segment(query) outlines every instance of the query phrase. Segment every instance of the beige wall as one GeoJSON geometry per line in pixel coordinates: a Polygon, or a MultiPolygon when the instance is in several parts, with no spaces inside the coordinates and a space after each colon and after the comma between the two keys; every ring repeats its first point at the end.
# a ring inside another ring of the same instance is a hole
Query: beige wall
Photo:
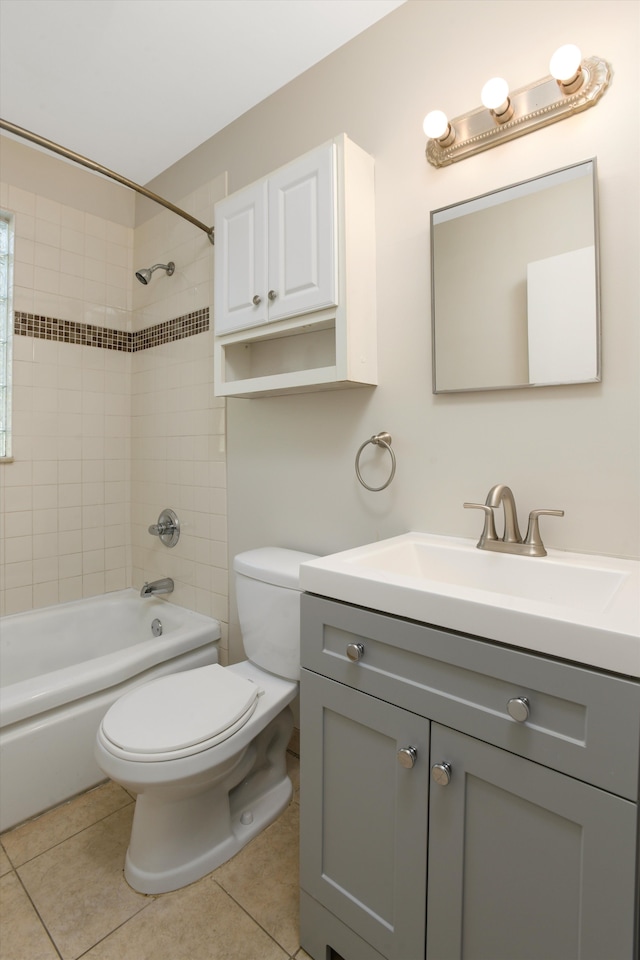
{"type": "MultiPolygon", "coordinates": [[[[200,524],[191,545],[185,535],[180,587],[185,601],[225,612],[224,457],[228,456],[229,556],[248,547],[272,543],[325,553],[413,529],[470,537],[478,535],[478,518],[461,503],[482,498],[493,483],[504,480],[514,488],[522,519],[533,506],[565,508],[563,520],[550,519],[542,532],[548,544],[559,548],[638,557],[639,412],[638,285],[639,237],[638,3],[625,0],[525,0],[502,1],[412,0],[222,131],[154,181],[151,187],[169,198],[193,197],[195,215],[206,222],[224,170],[232,192],[343,130],[376,159],[376,191],[379,387],[370,389],[227,403],[227,454],[224,450],[224,409],[211,396],[210,335],[198,335],[203,348],[195,358],[185,342],[176,350],[160,347],[151,373],[139,359],[127,375],[137,453],[126,462],[133,473],[128,504],[134,502],[132,580],[167,571],[142,530],[177,493],[182,508],[200,524]],[[429,248],[429,210],[594,156],[598,156],[602,285],[603,383],[582,386],[433,397],[431,390],[429,248]],[[432,169],[424,159],[423,115],[437,105],[453,116],[478,106],[480,88],[489,75],[504,74],[515,88],[546,75],[549,54],[568,39],[612,62],[614,82],[596,108],[443,170],[432,169]],[[360,443],[381,429],[391,432],[399,466],[392,486],[382,493],[368,493],[357,483],[352,462],[360,443]],[[172,426],[174,440],[187,428],[186,443],[167,444],[158,405],[167,402],[167,382],[179,407],[172,426]],[[186,392],[184,380],[194,375],[193,393],[186,392]],[[166,365],[168,381],[157,373],[166,365]]],[[[3,493],[26,526],[11,520],[15,542],[14,563],[29,563],[29,605],[39,605],[58,588],[36,589],[34,577],[35,542],[36,511],[55,509],[55,537],[67,536],[59,500],[64,482],[75,487],[79,454],[58,437],[43,442],[26,430],[24,477],[7,487],[6,478],[19,464],[3,467],[3,493]],[[58,480],[56,507],[48,506],[51,489],[35,494],[35,485],[52,488],[54,469],[58,480]],[[31,548],[31,559],[15,559],[31,548]]],[[[157,274],[149,288],[129,288],[132,325],[164,318],[166,305],[139,298],[168,288],[157,274]]],[[[130,202],[117,194],[127,212],[90,192],[82,201],[89,225],[99,216],[130,229],[130,202]]],[[[54,363],[34,342],[26,347],[31,378],[58,376],[56,390],[62,387],[60,351],[54,363]]],[[[133,247],[131,269],[173,255],[172,226],[151,246],[133,247]]],[[[191,291],[202,287],[203,254],[194,248],[192,280],[179,279],[182,302],[196,303],[191,291]]],[[[16,169],[14,189],[50,197],[48,177],[33,187],[16,169]]],[[[158,208],[137,198],[139,239],[158,208]]],[[[94,361],[74,361],[72,378],[90,386],[94,361]]],[[[66,172],[56,200],[73,209],[66,172]]],[[[88,465],[86,484],[107,483],[108,456],[102,481],[88,465]]],[[[242,655],[234,628],[231,658],[242,655]]],[[[104,369],[104,403],[111,392],[104,369]]],[[[87,435],[87,450],[100,439],[87,435]]]]}
{"type": "Polygon", "coordinates": [[[379,384],[378,388],[261,400],[228,400],[227,416],[230,554],[252,546],[273,543],[325,553],[413,529],[470,537],[479,535],[478,516],[461,508],[464,500],[481,500],[494,482],[511,484],[523,519],[532,507],[564,508],[565,518],[547,520],[542,534],[551,547],[638,557],[639,540],[638,171],[638,3],[634,2],[591,2],[410,0],[406,4],[225,129],[155,181],[154,188],[169,195],[188,182],[192,188],[226,169],[233,191],[343,130],[376,159],[379,384]],[[429,244],[429,210],[597,155],[600,191],[603,348],[602,384],[433,397],[431,390],[429,244]],[[594,109],[439,171],[425,162],[422,118],[428,110],[439,106],[452,116],[478,106],[480,86],[492,75],[506,75],[514,89],[545,76],[553,49],[569,40],[611,62],[615,78],[602,100],[594,109]],[[352,462],[359,444],[381,429],[391,432],[399,468],[392,486],[383,493],[368,493],[357,483],[352,462]]]}

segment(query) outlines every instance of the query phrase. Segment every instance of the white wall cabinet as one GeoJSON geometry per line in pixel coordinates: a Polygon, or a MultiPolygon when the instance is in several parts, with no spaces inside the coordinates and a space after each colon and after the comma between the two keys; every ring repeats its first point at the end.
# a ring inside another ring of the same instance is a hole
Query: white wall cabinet
{"type": "Polygon", "coordinates": [[[214,315],[215,339],[215,395],[254,397],[376,383],[374,182],[372,159],[343,134],[261,180],[217,203],[215,214],[216,241],[214,315]]]}

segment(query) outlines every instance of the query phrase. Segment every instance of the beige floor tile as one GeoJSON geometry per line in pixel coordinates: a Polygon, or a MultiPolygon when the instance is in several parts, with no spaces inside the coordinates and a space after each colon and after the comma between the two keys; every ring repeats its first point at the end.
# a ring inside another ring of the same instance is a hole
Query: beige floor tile
{"type": "Polygon", "coordinates": [[[299,907],[298,876],[298,858],[299,804],[292,803],[275,823],[249,843],[244,849],[231,860],[214,872],[213,878],[291,955],[300,947],[298,923],[299,907]]]}
{"type": "Polygon", "coordinates": [[[300,949],[295,955],[295,960],[312,960],[312,958],[308,955],[304,949],[300,948],[300,949]]]}
{"type": "Polygon", "coordinates": [[[112,782],[108,782],[39,817],[5,833],[2,837],[2,842],[14,866],[19,866],[81,831],[128,804],[133,802],[129,794],[121,787],[112,782]]]}
{"type": "Polygon", "coordinates": [[[124,859],[129,839],[133,809],[130,804],[23,865],[18,872],[54,942],[65,960],[77,957],[153,901],[131,889],[123,878],[124,859]]]}
{"type": "Polygon", "coordinates": [[[0,881],[0,922],[2,929],[0,940],[0,960],[58,960],[58,954],[54,947],[16,875],[12,873],[3,877],[0,881]]]}
{"type": "Polygon", "coordinates": [[[201,881],[174,893],[162,895],[134,917],[87,953],[82,960],[203,960],[288,960],[287,954],[209,877],[201,881]]]}
{"type": "Polygon", "coordinates": [[[0,846],[0,876],[3,876],[7,873],[11,871],[12,867],[11,863],[4,849],[4,847],[0,846]]]}

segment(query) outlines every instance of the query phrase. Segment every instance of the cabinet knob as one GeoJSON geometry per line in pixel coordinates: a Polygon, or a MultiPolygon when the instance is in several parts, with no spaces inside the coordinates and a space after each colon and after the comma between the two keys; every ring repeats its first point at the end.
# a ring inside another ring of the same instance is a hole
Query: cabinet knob
{"type": "Polygon", "coordinates": [[[277,297],[277,293],[275,290],[271,289],[268,293],[268,298],[270,301],[274,301],[277,297]]]}
{"type": "Polygon", "coordinates": [[[431,769],[432,779],[438,784],[442,786],[448,785],[451,779],[452,771],[451,765],[448,762],[444,761],[443,762],[434,764],[431,769]]]}
{"type": "Polygon", "coordinates": [[[512,718],[518,722],[524,722],[529,718],[530,712],[530,704],[527,697],[518,697],[516,698],[511,698],[507,704],[507,711],[512,718]]]}
{"type": "Polygon", "coordinates": [[[252,303],[256,306],[258,306],[261,302],[261,298],[258,294],[254,295],[252,299],[252,303]]]}
{"type": "Polygon", "coordinates": [[[346,652],[347,656],[351,661],[356,662],[360,660],[364,655],[365,649],[363,644],[359,643],[351,643],[347,645],[346,652]]]}
{"type": "Polygon", "coordinates": [[[412,746],[400,748],[397,755],[400,765],[406,769],[410,769],[414,766],[417,759],[417,749],[412,746]]]}

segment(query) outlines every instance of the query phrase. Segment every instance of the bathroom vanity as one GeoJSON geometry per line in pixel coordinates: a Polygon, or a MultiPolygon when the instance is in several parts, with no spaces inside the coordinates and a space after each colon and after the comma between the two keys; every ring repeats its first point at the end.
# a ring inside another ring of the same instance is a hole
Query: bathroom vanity
{"type": "MultiPolygon", "coordinates": [[[[500,603],[497,594],[435,582],[432,572],[403,571],[396,552],[392,563],[374,561],[364,548],[303,565],[301,716],[301,944],[314,960],[330,958],[329,947],[345,960],[525,960],[632,960],[637,945],[638,785],[640,746],[640,684],[636,676],[618,672],[627,650],[640,666],[640,637],[634,637],[637,564],[619,561],[620,580],[601,610],[589,613],[594,624],[610,615],[618,621],[609,643],[612,668],[565,657],[577,623],[558,627],[559,657],[530,647],[529,635],[536,626],[552,635],[551,603],[512,602],[504,617],[479,610],[500,603]],[[455,611],[485,627],[485,636],[457,627],[455,611]],[[435,616],[403,617],[398,609],[426,603],[435,616]],[[523,628],[508,642],[501,631],[519,615],[523,628]],[[622,633],[620,603],[630,616],[631,633],[622,633]]],[[[476,568],[472,542],[450,542],[476,568]]],[[[546,560],[516,557],[516,575],[546,560]]],[[[579,622],[580,614],[570,605],[557,616],[579,622]]],[[[611,575],[616,564],[599,557],[598,571],[611,575]]],[[[494,555],[478,562],[500,572],[494,555]]],[[[432,538],[436,556],[446,538],[432,538]]]]}

